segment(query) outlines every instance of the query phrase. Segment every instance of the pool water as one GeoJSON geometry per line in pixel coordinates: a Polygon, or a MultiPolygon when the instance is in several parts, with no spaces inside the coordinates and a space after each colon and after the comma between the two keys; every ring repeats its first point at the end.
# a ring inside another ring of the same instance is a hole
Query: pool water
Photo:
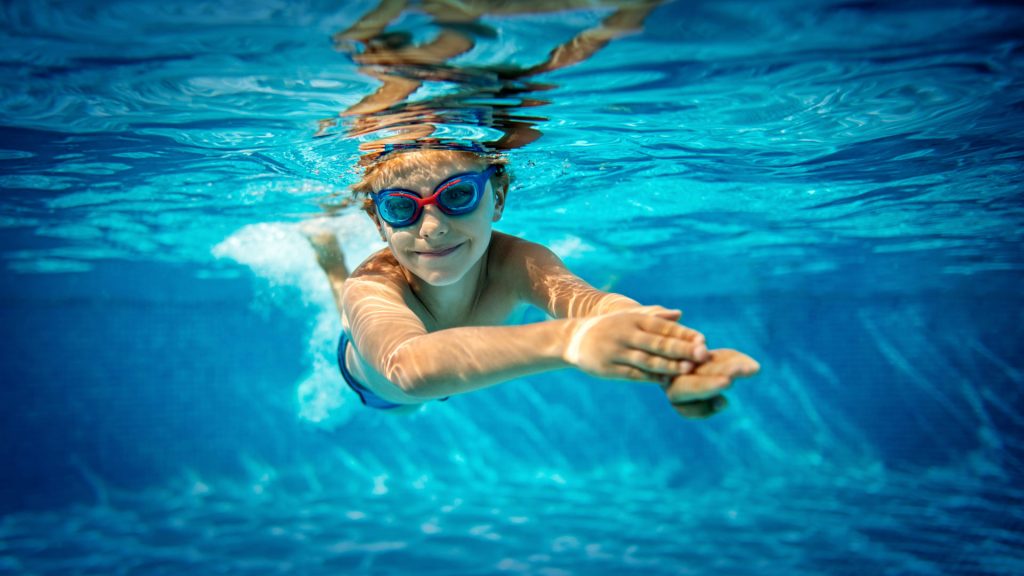
{"type": "MultiPolygon", "coordinates": [[[[501,100],[514,117],[526,116],[543,136],[509,154],[515,180],[499,230],[548,245],[588,282],[647,303],[678,307],[713,346],[740,349],[760,361],[762,373],[731,388],[729,409],[705,421],[682,420],[655,387],[554,372],[433,403],[411,418],[391,418],[361,406],[332,365],[340,321],[302,228],[310,223],[336,231],[351,265],[383,246],[370,221],[354,207],[330,210],[359,176],[354,167],[369,136],[319,128],[380,85],[330,40],[376,6],[376,2],[7,3],[1,8],[3,69],[0,79],[0,380],[0,574],[1024,574],[1024,301],[1023,297],[1024,10],[1005,2],[671,2],[655,7],[641,30],[616,39],[580,63],[533,77],[537,107],[501,100]]],[[[614,13],[599,6],[556,13],[483,16],[476,44],[451,62],[454,70],[537,63],[555,46],[614,13]]],[[[410,9],[389,27],[427,43],[439,30],[424,13],[410,9]]],[[[494,126],[465,119],[440,126],[444,135],[469,140],[494,138],[494,126]]],[[[411,99],[430,102],[460,88],[447,77],[425,81],[411,99]]],[[[513,322],[543,321],[543,313],[522,309],[513,322]]]]}

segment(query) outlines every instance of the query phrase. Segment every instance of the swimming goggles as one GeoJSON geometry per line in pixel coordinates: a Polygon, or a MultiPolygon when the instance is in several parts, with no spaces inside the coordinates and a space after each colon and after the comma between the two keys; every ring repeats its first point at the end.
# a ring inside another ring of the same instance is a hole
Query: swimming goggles
{"type": "Polygon", "coordinates": [[[382,190],[373,194],[373,201],[380,218],[393,227],[403,227],[412,225],[419,220],[423,210],[427,205],[436,204],[443,214],[454,216],[467,214],[475,210],[483,197],[487,182],[497,169],[498,165],[492,165],[482,172],[460,174],[450,177],[438,185],[430,196],[423,198],[413,191],[395,188],[382,190]]]}

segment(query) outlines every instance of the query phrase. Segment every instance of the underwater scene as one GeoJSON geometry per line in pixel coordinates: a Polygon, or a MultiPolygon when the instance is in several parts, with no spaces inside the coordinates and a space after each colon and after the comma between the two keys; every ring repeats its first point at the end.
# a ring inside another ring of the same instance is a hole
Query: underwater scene
{"type": "Polygon", "coordinates": [[[1024,575],[1024,7],[1005,1],[364,0],[96,2],[7,2],[0,6],[0,574],[193,575],[217,574],[642,575],[1024,575]],[[610,351],[656,329],[649,353],[614,362],[610,351]]]}

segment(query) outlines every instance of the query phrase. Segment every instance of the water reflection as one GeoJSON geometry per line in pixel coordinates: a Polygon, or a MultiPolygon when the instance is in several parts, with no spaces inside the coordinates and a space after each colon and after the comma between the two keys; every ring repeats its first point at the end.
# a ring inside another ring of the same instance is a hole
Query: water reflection
{"type": "Polygon", "coordinates": [[[556,86],[536,79],[539,75],[587,60],[614,39],[640,31],[645,19],[662,0],[587,2],[577,0],[524,2],[494,1],[449,2],[445,1],[408,2],[384,0],[349,28],[334,35],[335,48],[349,56],[361,73],[382,83],[379,88],[333,118],[320,120],[317,136],[331,135],[340,128],[346,136],[359,139],[364,165],[374,162],[382,152],[405,146],[472,145],[491,151],[505,151],[525,146],[542,136],[536,125],[548,119],[524,110],[551,103],[538,95],[556,86]],[[552,48],[545,60],[532,65],[456,63],[455,59],[500,36],[500,31],[481,19],[486,16],[509,16],[561,12],[583,9],[613,10],[599,24],[579,32],[569,40],[552,48]],[[435,32],[429,39],[417,41],[412,31],[388,29],[405,15],[415,11],[426,13],[435,32]],[[442,93],[412,100],[413,95],[424,88],[433,89],[436,83],[442,93]]]}

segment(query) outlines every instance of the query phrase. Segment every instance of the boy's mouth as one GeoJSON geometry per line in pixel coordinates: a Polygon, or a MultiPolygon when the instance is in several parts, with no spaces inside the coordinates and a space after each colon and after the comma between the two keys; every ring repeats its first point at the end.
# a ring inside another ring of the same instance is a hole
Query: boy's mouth
{"type": "Polygon", "coordinates": [[[416,251],[417,255],[430,258],[438,257],[442,257],[452,253],[464,244],[464,242],[445,249],[434,251],[416,251]]]}

